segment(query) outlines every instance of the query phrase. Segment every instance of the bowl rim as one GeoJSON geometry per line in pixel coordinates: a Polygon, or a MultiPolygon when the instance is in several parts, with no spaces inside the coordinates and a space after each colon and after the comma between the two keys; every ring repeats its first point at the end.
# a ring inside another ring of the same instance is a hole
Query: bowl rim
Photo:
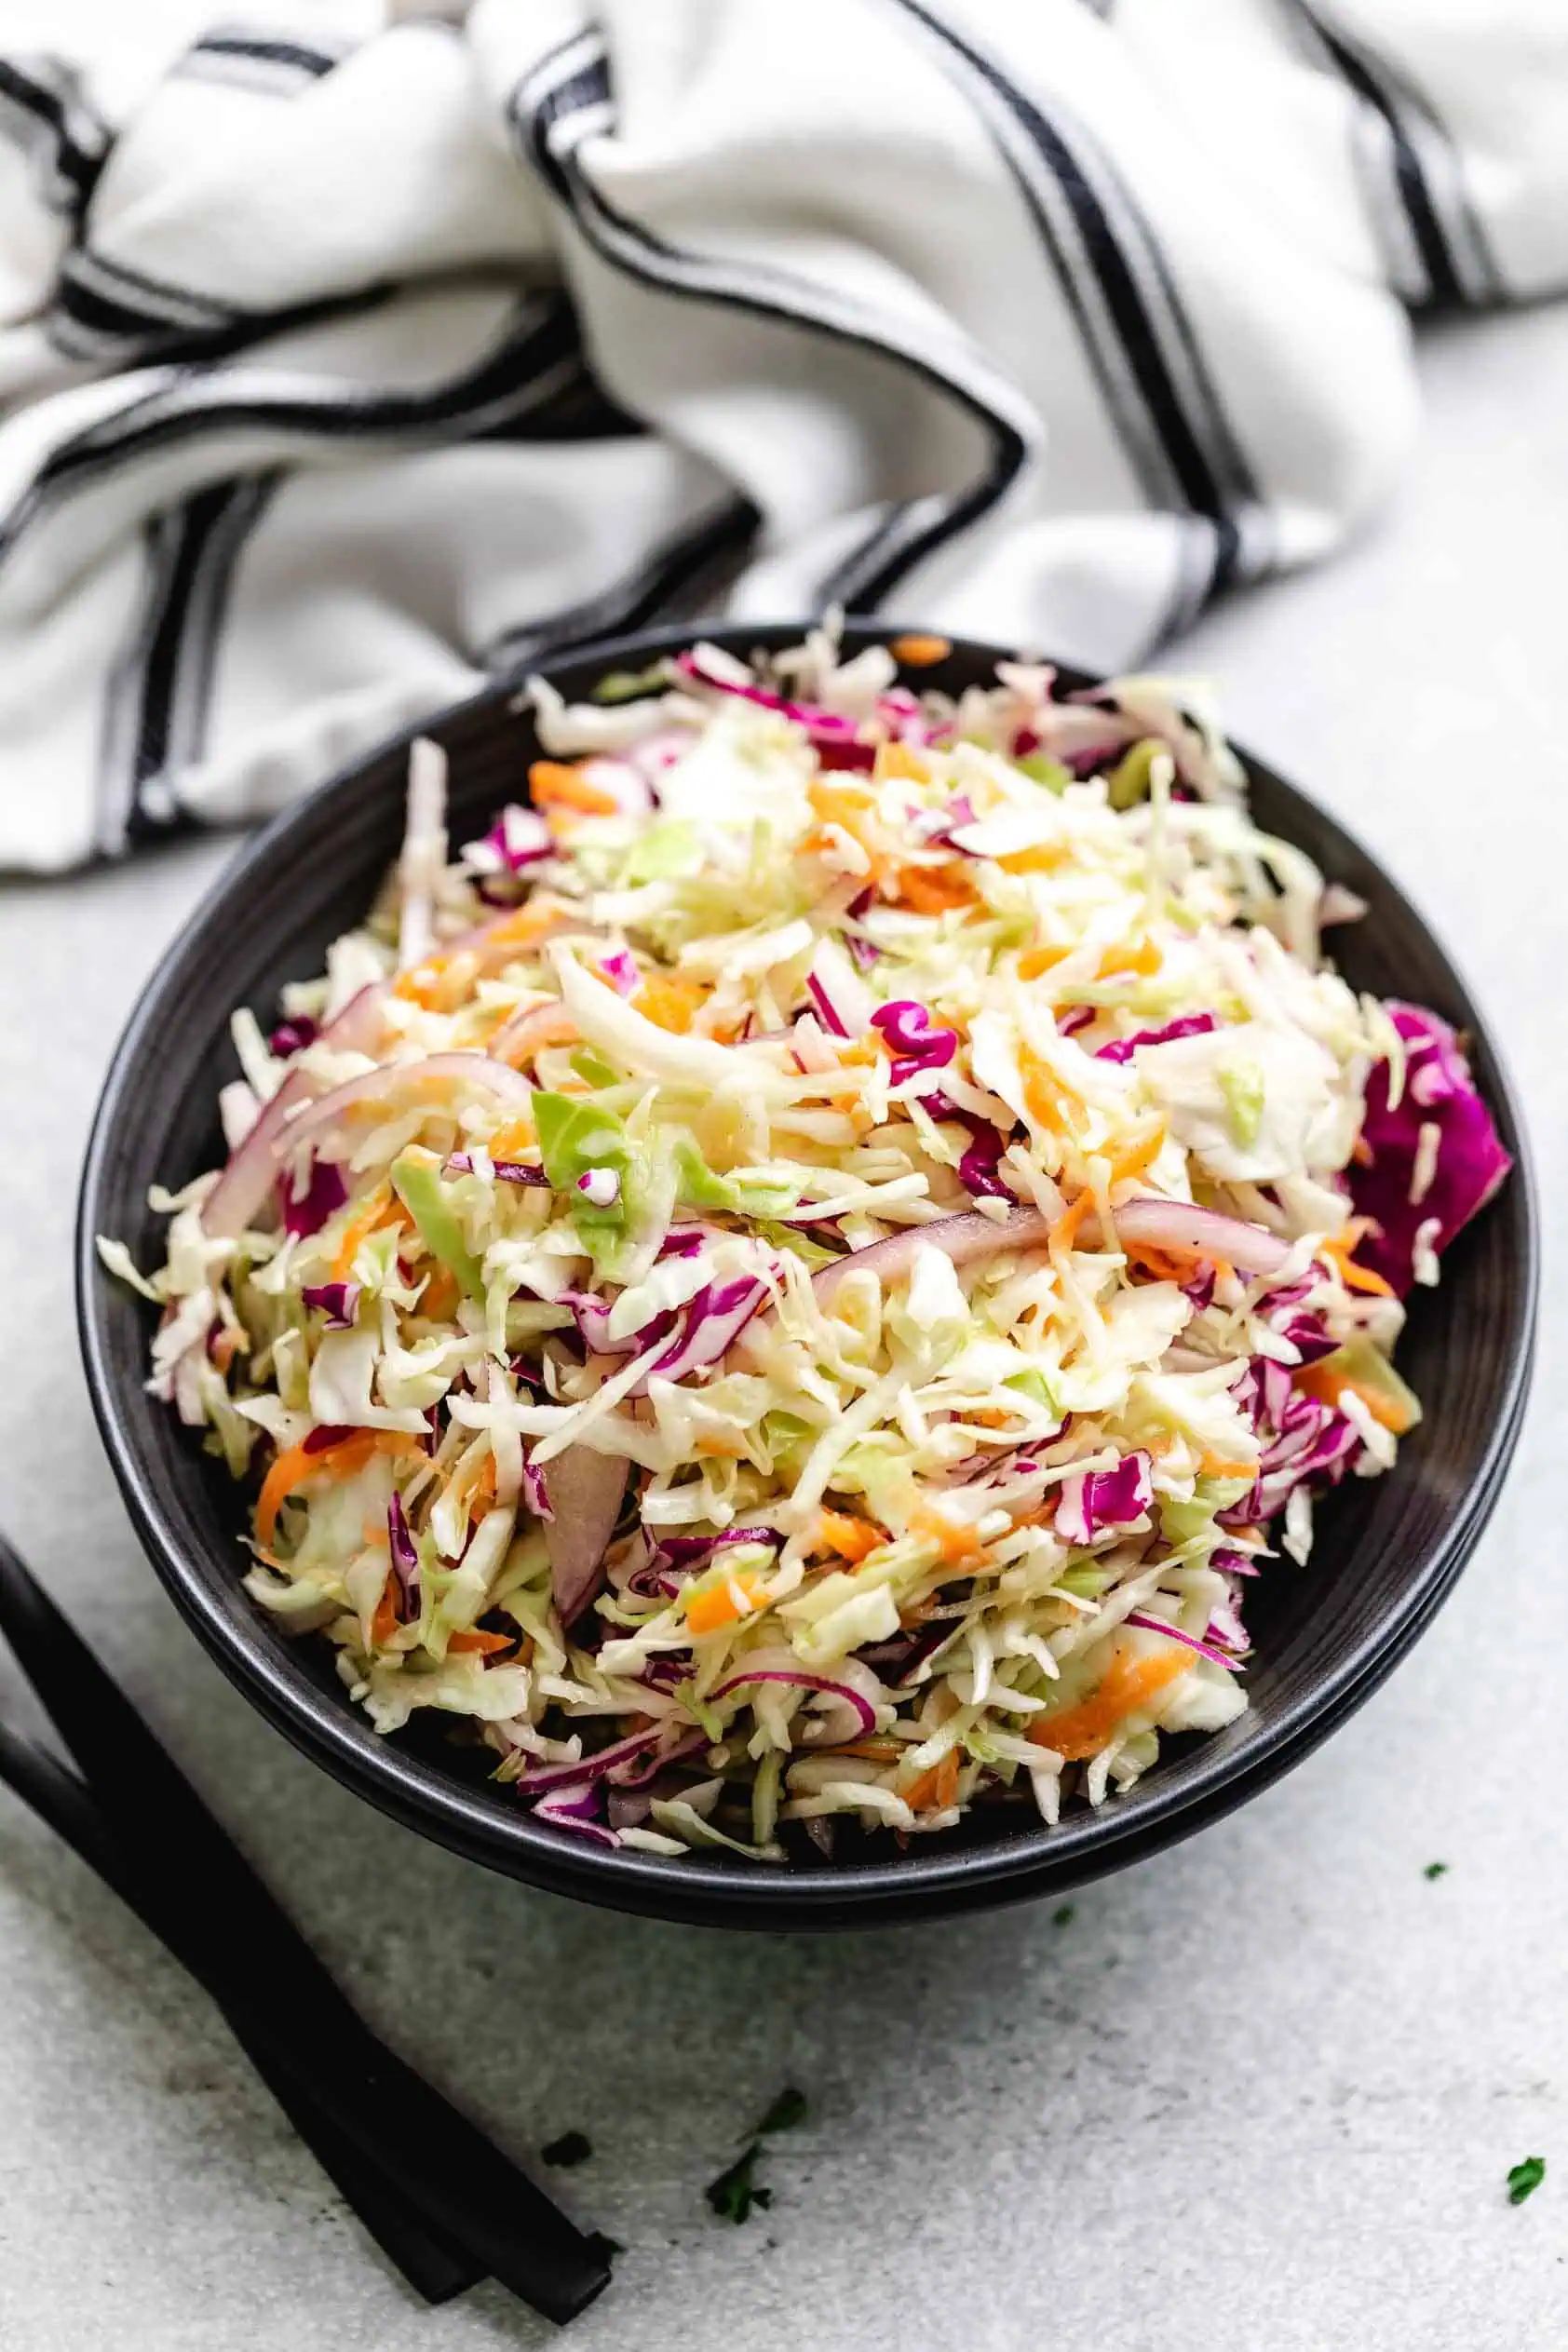
{"type": "MultiPolygon", "coordinates": [[[[164,1588],[224,1675],[304,1752],[385,1813],[470,1859],[552,1891],[648,1915],[745,1926],[863,1926],[1059,1891],[1132,1862],[1223,1816],[1303,1759],[1376,1688],[1421,1634],[1454,1584],[1490,1517],[1517,1442],[1533,1372],[1539,1277],[1539,1210],[1526,1128],[1505,1057],[1445,945],[1402,888],[1337,817],[1238,744],[1243,765],[1331,830],[1342,853],[1363,860],[1423,931],[1447,980],[1450,998],[1483,1048],[1494,1075],[1488,1092],[1511,1152],[1520,1224],[1507,1375],[1494,1393],[1486,1450],[1448,1528],[1363,1635],[1243,1744],[1208,1743],[1178,1783],[1163,1785],[1157,1772],[1113,1804],[1071,1814],[1052,1828],[1037,1820],[989,1844],[919,1851],[808,1872],[700,1853],[679,1860],[574,1839],[488,1801],[485,1793],[373,1731],[337,1690],[322,1691],[267,1637],[260,1614],[229,1615],[176,1531],[129,1427],[106,1329],[110,1290],[95,1247],[115,1136],[147,1041],[178,1000],[182,966],[260,872],[312,825],[322,802],[350,793],[367,768],[463,717],[515,698],[522,681],[493,683],[388,734],[273,818],[212,881],[142,988],[112,1056],[94,1113],[79,1190],[74,1257],[76,1325],[94,1417],[134,1528],[164,1588]]],[[[530,666],[530,675],[588,666],[640,666],[700,639],[771,648],[797,642],[815,623],[694,620],[559,648],[530,666]]],[[[880,643],[913,628],[882,617],[848,623],[846,638],[880,643]]],[[[951,639],[953,652],[994,661],[1020,657],[982,640],[951,639]]]]}

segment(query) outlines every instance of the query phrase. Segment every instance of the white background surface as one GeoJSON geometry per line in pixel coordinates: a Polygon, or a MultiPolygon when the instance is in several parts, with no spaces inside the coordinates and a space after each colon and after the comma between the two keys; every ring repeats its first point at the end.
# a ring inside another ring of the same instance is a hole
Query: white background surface
{"type": "MultiPolygon", "coordinates": [[[[1563,1565],[1563,1264],[1549,1237],[1541,1373],[1519,1463],[1488,1537],[1436,1629],[1361,1715],[1284,1784],[1194,1843],[1080,1894],[1065,1926],[1047,1908],[840,1940],[734,1938],[613,1918],[492,1878],[395,1827],[336,1788],[251,1713],[182,1630],[126,1529],[91,1425],[73,1334],[68,1247],[76,1171],[100,1075],[134,990],[231,845],[207,843],[84,881],[0,894],[0,1515],[381,2029],[521,2156],[569,2127],[591,2135],[594,2161],[551,2185],[626,2246],[612,2290],[571,2332],[572,2352],[860,2352],[907,2343],[929,2352],[1558,2352],[1568,2344],[1568,1583],[1563,1565]],[[811,2119],[771,2154],[775,2209],[739,2230],[710,2218],[700,2191],[784,2081],[808,2092],[811,2119]],[[1547,2185],[1512,2210],[1503,2176],[1526,2153],[1548,2158],[1547,2185]]],[[[1218,675],[1234,731],[1351,820],[1445,932],[1509,1048],[1530,1116],[1549,1224],[1568,1174],[1562,939],[1568,834],[1561,572],[1568,532],[1568,318],[1559,311],[1451,332],[1428,344],[1426,444],[1398,509],[1335,566],[1238,602],[1206,626],[1189,661],[1218,675]]],[[[0,1791],[0,2345],[6,2352],[400,2352],[543,2345],[552,2332],[492,2286],[431,2315],[389,2274],[237,2056],[203,1996],[48,1833],[0,1791]]],[[[16,1677],[0,1662],[0,1706],[18,1707],[16,1677]]]]}

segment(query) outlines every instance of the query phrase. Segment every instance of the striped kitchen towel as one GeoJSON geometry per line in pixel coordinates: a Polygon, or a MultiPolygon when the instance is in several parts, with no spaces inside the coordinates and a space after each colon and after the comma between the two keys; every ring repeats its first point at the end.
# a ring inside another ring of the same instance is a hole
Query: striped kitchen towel
{"type": "Polygon", "coordinates": [[[272,809],[390,729],[565,642],[698,608],[757,617],[871,608],[1099,665],[1123,664],[1179,631],[1218,592],[1328,551],[1390,486],[1415,428],[1412,316],[1548,294],[1568,277],[1568,10],[1561,0],[500,0],[420,16],[340,0],[216,23],[183,0],[47,0],[26,43],[16,0],[0,21],[0,864],[55,871],[198,822],[239,821],[272,809]]]}

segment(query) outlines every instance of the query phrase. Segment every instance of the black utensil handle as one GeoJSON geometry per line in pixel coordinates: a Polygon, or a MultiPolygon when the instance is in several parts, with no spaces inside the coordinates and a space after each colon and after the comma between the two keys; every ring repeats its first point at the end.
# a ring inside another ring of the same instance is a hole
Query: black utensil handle
{"type": "Polygon", "coordinates": [[[611,2275],[604,2254],[465,2116],[382,2045],[115,1683],[4,1537],[0,1535],[0,1627],[80,1767],[113,1843],[123,1849],[162,1922],[179,1920],[194,1970],[218,1993],[231,2018],[246,2013],[261,2026],[286,2007],[292,2048],[308,2066],[313,2088],[347,2140],[370,2159],[392,2164],[435,2227],[469,2250],[497,2279],[548,2318],[568,2319],[602,2291],[611,2275]]]}
{"type": "MultiPolygon", "coordinates": [[[[251,2019],[223,2011],[236,2039],[292,2124],[383,2252],[420,2295],[432,2305],[447,2302],[485,2275],[481,2264],[433,2229],[398,2179],[354,2146],[318,2101],[309,2079],[282,2036],[262,2033],[251,2019]]],[[[50,1756],[0,1721],[0,1780],[4,1780],[144,1923],[171,1954],[205,1983],[180,1945],[178,1924],[167,1929],[116,1859],[86,1786],[50,1756]]]]}

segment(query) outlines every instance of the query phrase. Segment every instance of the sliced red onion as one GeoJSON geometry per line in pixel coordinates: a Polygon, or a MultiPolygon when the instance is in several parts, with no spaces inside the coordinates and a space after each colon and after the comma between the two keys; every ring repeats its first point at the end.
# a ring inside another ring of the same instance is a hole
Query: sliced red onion
{"type": "Polygon", "coordinates": [[[1055,1531],[1060,1540],[1071,1546],[1088,1546],[1110,1529],[1134,1523],[1151,1508],[1153,1497],[1150,1457],[1140,1450],[1123,1456],[1114,1470],[1072,1474],[1061,1482],[1055,1512],[1055,1531]]]}
{"type": "Polygon", "coordinates": [[[1212,1014],[1205,1012],[1181,1017],[1158,1029],[1142,1031],[1129,1037],[1114,1041],[1095,1050],[1095,1058],[1119,1063],[1129,1061],[1140,1048],[1156,1046],[1183,1037],[1210,1033],[1218,1025],[1212,1014]]]}
{"type": "Polygon", "coordinates": [[[277,1058],[288,1059],[306,1048],[319,1034],[318,1023],[313,1019],[303,1015],[286,1020],[274,1029],[267,1040],[269,1051],[277,1058]]]}
{"type": "Polygon", "coordinates": [[[858,933],[847,933],[843,936],[845,952],[859,971],[867,971],[881,960],[882,951],[875,943],[858,933]]]}
{"type": "Polygon", "coordinates": [[[1210,1566],[1228,1575],[1257,1576],[1261,1572],[1257,1563],[1250,1555],[1230,1547],[1219,1547],[1210,1556],[1210,1566]]]}
{"type": "MultiPolygon", "coordinates": [[[[285,1150],[291,1151],[302,1138],[291,1128],[285,1143],[281,1139],[292,1113],[321,1091],[318,1080],[295,1068],[271,1098],[202,1205],[201,1221],[205,1232],[222,1237],[234,1237],[251,1224],[272,1196],[285,1150]]],[[[381,1038],[384,1001],[395,983],[395,975],[363,987],[318,1034],[316,1041],[343,1051],[371,1052],[381,1038]]],[[[442,946],[443,954],[483,951],[495,933],[504,934],[512,918],[509,912],[495,916],[442,946]]]]}
{"type": "Polygon", "coordinates": [[[412,1534],[401,1496],[395,1489],[388,1502],[386,1521],[391,1566],[400,1588],[405,1622],[409,1622],[418,1615],[421,1606],[421,1587],[418,1554],[412,1534]]]}
{"type": "Polygon", "coordinates": [[[303,1286],[301,1296],[305,1307],[322,1310],[327,1317],[327,1329],[347,1329],[354,1325],[362,1286],[353,1281],[333,1281],[323,1284],[303,1286]]]}
{"type": "Polygon", "coordinates": [[[1057,1033],[1063,1037],[1071,1037],[1091,1024],[1099,1016],[1100,1007],[1086,1006],[1078,1006],[1067,1009],[1057,1017],[1057,1033]]]}
{"type": "Polygon", "coordinates": [[[1050,1220],[1036,1209],[1020,1209],[1006,1221],[996,1221],[976,1210],[905,1230],[860,1250],[846,1253],[812,1275],[813,1289],[819,1304],[826,1303],[848,1273],[858,1268],[875,1272],[885,1283],[896,1282],[910,1272],[921,1247],[938,1247],[958,1266],[1012,1250],[1042,1248],[1050,1233],[1050,1220]]]}
{"type": "Polygon", "coordinates": [[[489,1041],[489,1054],[516,1070],[548,1045],[571,1042],[578,1037],[576,1024],[559,1001],[550,1001],[512,1015],[493,1032],[489,1041]]]}
{"type": "Polygon", "coordinates": [[[392,1095],[409,1084],[462,1083],[489,1094],[512,1108],[522,1111],[531,1102],[534,1090],[516,1070],[480,1052],[440,1052],[413,1061],[385,1063],[347,1081],[303,1107],[287,1123],[277,1140],[284,1153],[292,1152],[300,1143],[334,1129],[347,1110],[360,1102],[392,1095]]]}
{"type": "Polygon", "coordinates": [[[1127,1624],[1155,1632],[1181,1643],[1200,1656],[1234,1672],[1245,1670],[1235,1656],[1204,1639],[1194,1636],[1162,1618],[1139,1611],[1133,1611],[1124,1619],[1127,1624]]]}
{"type": "Polygon", "coordinates": [[[575,1187],[592,1207],[602,1210],[612,1207],[620,1199],[621,1181],[618,1172],[607,1167],[596,1167],[586,1169],[575,1180],[575,1187]]]}
{"type": "Polygon", "coordinates": [[[1289,1256],[1291,1245],[1261,1226],[1210,1210],[1153,1195],[1141,1195],[1115,1206],[1114,1218],[1120,1239],[1228,1264],[1239,1273],[1255,1276],[1277,1272],[1289,1256]]]}
{"type": "Polygon", "coordinates": [[[550,1515],[546,1523],[546,1544],[550,1564],[552,1594],[562,1629],[570,1629],[598,1590],[602,1578],[604,1554],[618,1518],[631,1467],[628,1461],[574,1444],[551,1459],[543,1471],[550,1515]]]}
{"type": "Polygon", "coordinates": [[[313,1236],[343,1207],[349,1195],[340,1168],[333,1162],[312,1158],[304,1189],[298,1192],[286,1183],[283,1195],[283,1222],[286,1232],[299,1238],[313,1236]]]}

